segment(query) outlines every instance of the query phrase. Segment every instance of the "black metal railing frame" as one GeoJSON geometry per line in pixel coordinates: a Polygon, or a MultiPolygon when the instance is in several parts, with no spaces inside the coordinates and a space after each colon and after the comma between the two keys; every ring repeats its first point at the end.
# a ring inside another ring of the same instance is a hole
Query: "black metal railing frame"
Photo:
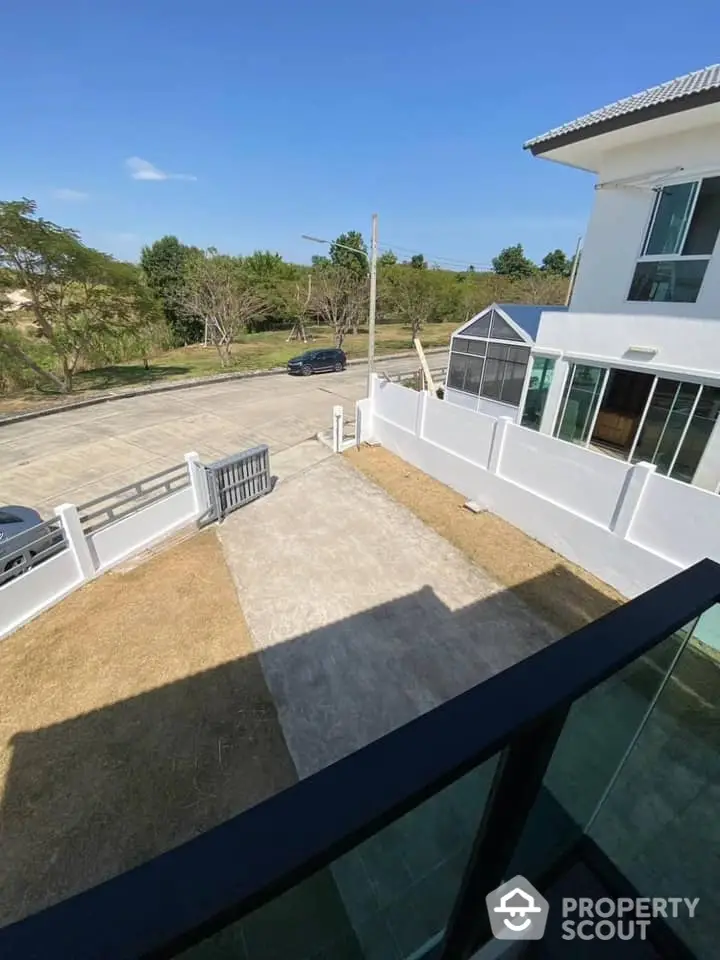
{"type": "Polygon", "coordinates": [[[0,930],[0,955],[7,960],[31,960],[51,956],[56,960],[121,960],[172,957],[286,892],[497,754],[501,756],[450,920],[432,958],[464,960],[483,942],[485,923],[477,900],[503,880],[572,704],[720,601],[720,564],[705,559],[608,614],[352,754],[187,843],[98,886],[0,930]]]}

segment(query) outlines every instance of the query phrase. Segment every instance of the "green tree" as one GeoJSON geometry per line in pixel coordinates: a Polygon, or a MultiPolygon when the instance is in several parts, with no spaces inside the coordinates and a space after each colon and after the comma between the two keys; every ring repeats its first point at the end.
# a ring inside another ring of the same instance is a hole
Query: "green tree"
{"type": "Polygon", "coordinates": [[[166,235],[149,246],[142,247],[140,263],[149,287],[159,299],[176,345],[181,345],[200,341],[203,337],[203,323],[198,317],[188,314],[181,304],[185,302],[183,287],[185,280],[185,271],[188,259],[198,249],[181,243],[176,236],[166,235]]]}
{"type": "Polygon", "coordinates": [[[353,270],[331,264],[314,270],[308,308],[310,312],[332,329],[336,346],[341,349],[345,336],[352,330],[356,330],[367,305],[367,285],[353,270]]]}
{"type": "Polygon", "coordinates": [[[329,256],[331,263],[335,266],[349,271],[359,278],[365,278],[368,274],[368,268],[367,249],[361,233],[357,231],[350,231],[339,236],[330,247],[329,256]]]}
{"type": "Polygon", "coordinates": [[[61,371],[61,377],[39,365],[24,347],[11,320],[5,313],[0,331],[2,351],[25,363],[38,375],[64,392],[72,391],[73,377],[82,356],[101,355],[110,349],[114,339],[132,337],[156,321],[154,300],[140,281],[136,268],[84,245],[75,231],[61,227],[36,215],[36,203],[23,197],[20,201],[0,202],[0,266],[28,296],[27,311],[37,338],[41,339],[54,356],[61,371]]]}
{"type": "Polygon", "coordinates": [[[497,274],[515,279],[519,279],[531,276],[537,269],[536,265],[525,255],[522,244],[518,244],[504,248],[492,261],[493,270],[497,274]]]}
{"type": "Polygon", "coordinates": [[[383,283],[383,304],[385,315],[410,327],[411,333],[411,341],[418,336],[423,326],[432,320],[438,307],[438,298],[434,278],[431,274],[399,267],[388,270],[386,278],[383,283]]]}
{"type": "Polygon", "coordinates": [[[572,269],[572,262],[562,250],[558,248],[546,254],[541,263],[540,271],[554,276],[569,277],[572,269]]]}
{"type": "Polygon", "coordinates": [[[409,266],[415,269],[427,269],[428,264],[424,257],[423,253],[419,253],[412,256],[409,262],[409,266]]]}
{"type": "Polygon", "coordinates": [[[392,266],[397,264],[398,260],[397,256],[391,249],[382,253],[378,258],[378,263],[386,267],[392,266]]]}

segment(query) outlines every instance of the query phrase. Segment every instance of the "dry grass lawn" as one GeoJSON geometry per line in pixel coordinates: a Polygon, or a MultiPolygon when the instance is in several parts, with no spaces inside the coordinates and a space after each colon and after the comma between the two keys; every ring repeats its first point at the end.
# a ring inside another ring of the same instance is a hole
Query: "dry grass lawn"
{"type": "Polygon", "coordinates": [[[0,925],[96,883],[192,837],[296,781],[294,771],[215,531],[208,529],[130,569],[104,575],[0,643],[0,675],[3,679],[0,713],[0,925]]]}
{"type": "Polygon", "coordinates": [[[466,498],[381,447],[365,446],[349,450],[346,455],[355,466],[464,553],[499,583],[511,590],[549,623],[568,633],[601,616],[625,599],[608,585],[531,538],[517,528],[489,512],[473,514],[463,507],[466,498]]]}

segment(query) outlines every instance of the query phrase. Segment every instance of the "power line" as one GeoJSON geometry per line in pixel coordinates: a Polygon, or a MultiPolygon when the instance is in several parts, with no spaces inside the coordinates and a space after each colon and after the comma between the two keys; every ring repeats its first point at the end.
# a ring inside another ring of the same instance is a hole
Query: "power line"
{"type": "Polygon", "coordinates": [[[429,263],[443,263],[467,269],[469,265],[480,271],[491,271],[492,267],[484,264],[474,263],[470,260],[463,260],[441,256],[426,255],[420,250],[409,248],[389,242],[381,242],[378,247],[384,248],[386,252],[399,252],[406,255],[408,254],[415,255],[422,254],[429,263]]]}

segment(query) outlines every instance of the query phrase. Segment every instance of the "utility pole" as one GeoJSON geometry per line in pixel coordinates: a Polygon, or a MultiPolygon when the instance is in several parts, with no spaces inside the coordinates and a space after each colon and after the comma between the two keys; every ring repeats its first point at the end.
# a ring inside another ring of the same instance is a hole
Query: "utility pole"
{"type": "Polygon", "coordinates": [[[375,329],[376,315],[377,279],[378,215],[373,213],[372,218],[371,239],[370,268],[369,314],[368,319],[368,373],[367,392],[368,398],[371,394],[372,380],[374,371],[375,349],[375,329]]]}

